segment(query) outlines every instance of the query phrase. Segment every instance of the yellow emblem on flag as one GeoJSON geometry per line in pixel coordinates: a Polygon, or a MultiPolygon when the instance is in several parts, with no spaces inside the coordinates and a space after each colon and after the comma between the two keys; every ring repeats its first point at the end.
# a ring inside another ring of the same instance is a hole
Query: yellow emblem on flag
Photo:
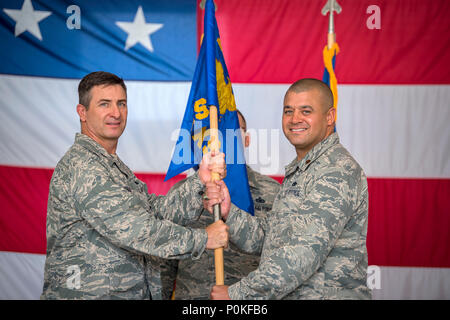
{"type": "Polygon", "coordinates": [[[216,59],[216,74],[217,90],[219,106],[220,113],[221,115],[225,114],[226,110],[231,111],[236,111],[236,106],[231,83],[229,77],[227,77],[227,83],[226,83],[222,64],[216,59]]]}

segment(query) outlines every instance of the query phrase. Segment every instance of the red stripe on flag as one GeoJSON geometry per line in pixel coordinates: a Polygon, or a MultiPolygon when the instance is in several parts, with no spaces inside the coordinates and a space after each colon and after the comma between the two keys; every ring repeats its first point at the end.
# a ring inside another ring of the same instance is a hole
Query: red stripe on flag
{"type": "MultiPolygon", "coordinates": [[[[450,267],[450,251],[448,247],[450,236],[448,232],[450,226],[450,179],[415,179],[369,178],[369,220],[367,245],[369,256],[369,263],[376,265],[399,266],[450,267]]],[[[0,166],[0,251],[9,251],[45,254],[46,248],[45,228],[46,224],[46,209],[49,184],[53,170],[0,166]]],[[[136,176],[148,185],[149,192],[157,194],[165,194],[173,184],[184,178],[184,176],[178,176],[164,183],[164,174],[155,173],[137,173],[136,176]]],[[[273,177],[281,183],[282,177],[273,177]]]]}
{"type": "Polygon", "coordinates": [[[450,179],[399,179],[374,178],[368,179],[369,193],[369,217],[367,246],[370,265],[432,267],[450,267],[450,196],[450,179]]]}
{"type": "Polygon", "coordinates": [[[0,217],[0,251],[13,251],[17,252],[46,254],[46,215],[48,194],[51,177],[53,173],[53,169],[35,169],[18,167],[0,166],[0,202],[1,206],[0,217]]]}
{"type": "MultiPolygon", "coordinates": [[[[337,58],[336,71],[339,84],[450,84],[450,53],[448,41],[450,37],[450,20],[447,15],[450,10],[450,1],[446,0],[379,0],[375,1],[369,0],[351,1],[341,0],[342,13],[335,15],[336,38],[341,50],[337,58]],[[369,29],[366,22],[373,13],[365,13],[370,5],[378,5],[380,12],[381,29],[369,29]]],[[[323,68],[322,51],[327,42],[328,18],[321,15],[321,10],[326,1],[307,0],[260,0],[256,1],[226,0],[215,0],[218,8],[216,14],[221,38],[221,42],[231,81],[235,83],[291,83],[303,77],[312,77],[322,79],[323,68]]],[[[202,32],[202,12],[199,8],[197,20],[199,40],[202,32]]]]}

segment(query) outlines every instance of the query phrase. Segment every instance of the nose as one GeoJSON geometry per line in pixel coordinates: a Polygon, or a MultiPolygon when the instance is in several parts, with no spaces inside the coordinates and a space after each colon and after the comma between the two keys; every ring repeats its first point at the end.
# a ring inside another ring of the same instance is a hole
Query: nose
{"type": "Polygon", "coordinates": [[[294,109],[293,114],[291,120],[292,123],[298,123],[302,122],[303,118],[301,111],[302,110],[294,109]]]}
{"type": "Polygon", "coordinates": [[[116,118],[116,119],[120,117],[120,113],[119,106],[115,104],[113,104],[110,111],[110,115],[115,118],[116,118]]]}

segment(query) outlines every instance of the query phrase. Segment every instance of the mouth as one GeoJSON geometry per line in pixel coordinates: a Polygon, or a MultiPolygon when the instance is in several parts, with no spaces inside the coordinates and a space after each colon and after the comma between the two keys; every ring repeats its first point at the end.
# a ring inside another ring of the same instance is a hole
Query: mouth
{"type": "Polygon", "coordinates": [[[120,121],[115,121],[113,122],[107,122],[106,125],[109,126],[116,127],[120,126],[121,122],[120,124],[120,121]]]}
{"type": "Polygon", "coordinates": [[[307,130],[307,128],[290,128],[289,131],[295,133],[299,133],[303,132],[307,130]]]}

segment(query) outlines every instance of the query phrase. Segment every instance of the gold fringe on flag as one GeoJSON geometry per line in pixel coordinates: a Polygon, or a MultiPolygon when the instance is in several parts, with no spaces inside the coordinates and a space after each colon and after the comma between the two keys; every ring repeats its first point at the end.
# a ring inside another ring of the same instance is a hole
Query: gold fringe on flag
{"type": "MultiPolygon", "coordinates": [[[[323,53],[323,59],[324,65],[329,74],[330,82],[330,88],[333,94],[334,103],[333,107],[337,110],[338,95],[337,92],[337,80],[333,67],[332,60],[334,56],[338,54],[340,49],[338,45],[335,41],[329,50],[328,46],[324,46],[323,53]]],[[[337,116],[337,111],[336,113],[336,118],[337,116]]]]}

